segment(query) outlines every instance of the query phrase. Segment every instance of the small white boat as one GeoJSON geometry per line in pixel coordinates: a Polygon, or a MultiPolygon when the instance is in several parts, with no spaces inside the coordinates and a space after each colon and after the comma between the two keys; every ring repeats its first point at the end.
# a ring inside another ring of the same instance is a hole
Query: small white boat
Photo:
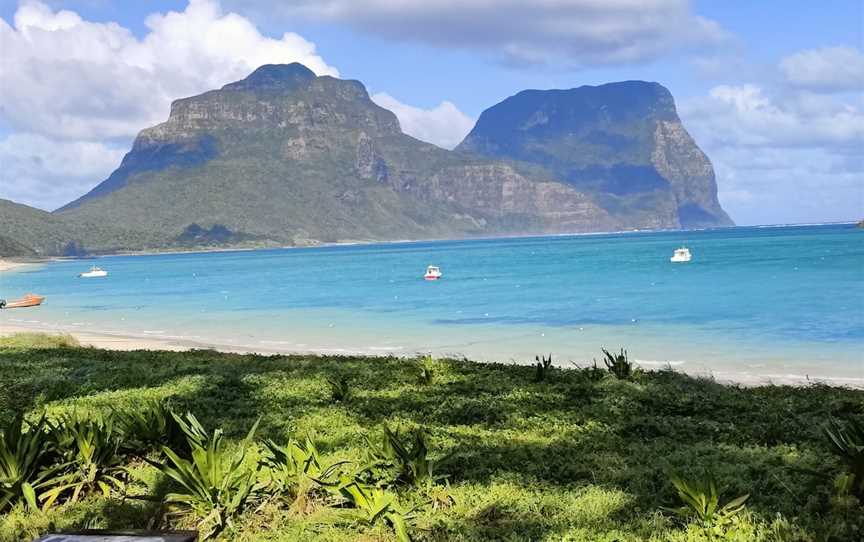
{"type": "Polygon", "coordinates": [[[671,262],[676,263],[690,262],[692,257],[689,249],[685,247],[682,247],[675,250],[672,257],[670,259],[671,262]]]}
{"type": "Polygon", "coordinates": [[[439,268],[435,266],[428,266],[424,278],[426,280],[437,280],[442,278],[442,274],[439,268]]]}
{"type": "Polygon", "coordinates": [[[108,272],[96,266],[92,266],[90,270],[86,272],[80,273],[78,276],[82,278],[89,278],[104,277],[108,275],[108,272]]]}

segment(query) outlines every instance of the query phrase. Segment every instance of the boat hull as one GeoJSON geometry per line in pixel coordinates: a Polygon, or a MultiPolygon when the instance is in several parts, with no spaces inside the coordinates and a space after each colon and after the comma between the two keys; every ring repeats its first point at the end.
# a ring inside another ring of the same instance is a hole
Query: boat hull
{"type": "Polygon", "coordinates": [[[103,277],[107,276],[108,273],[104,271],[99,271],[95,272],[90,272],[80,273],[79,276],[81,278],[92,278],[103,277]]]}
{"type": "Polygon", "coordinates": [[[16,308],[21,308],[32,307],[36,306],[41,305],[45,298],[46,297],[42,296],[31,294],[29,294],[18,300],[13,301],[6,303],[3,308],[7,309],[16,308]]]}

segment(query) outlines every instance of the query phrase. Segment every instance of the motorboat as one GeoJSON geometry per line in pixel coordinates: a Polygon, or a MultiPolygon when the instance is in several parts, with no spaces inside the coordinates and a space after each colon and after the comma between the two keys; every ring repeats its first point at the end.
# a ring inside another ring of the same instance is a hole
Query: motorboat
{"type": "Polygon", "coordinates": [[[86,272],[80,273],[78,276],[82,278],[89,278],[104,277],[108,275],[108,272],[96,266],[92,266],[90,270],[86,272]]]}
{"type": "Polygon", "coordinates": [[[426,280],[438,280],[442,278],[442,274],[438,266],[428,266],[424,278],[426,280]]]}
{"type": "Polygon", "coordinates": [[[673,263],[682,263],[691,261],[692,256],[688,248],[682,247],[675,250],[672,257],[669,259],[673,263]]]}
{"type": "Polygon", "coordinates": [[[45,298],[44,296],[29,293],[24,295],[21,299],[7,302],[6,300],[0,299],[0,309],[4,308],[6,309],[32,307],[41,305],[45,298]]]}

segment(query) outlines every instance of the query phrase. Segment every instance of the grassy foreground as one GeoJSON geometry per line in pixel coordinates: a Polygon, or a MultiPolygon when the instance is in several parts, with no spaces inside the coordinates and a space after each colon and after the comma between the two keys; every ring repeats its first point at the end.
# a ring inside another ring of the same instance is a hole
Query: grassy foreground
{"type": "MultiPolygon", "coordinates": [[[[368,460],[369,439],[375,441],[385,424],[403,433],[423,426],[436,476],[422,484],[393,483],[384,487],[408,513],[409,534],[414,540],[685,541],[718,540],[759,541],[851,541],[864,539],[864,506],[839,482],[847,467],[833,451],[823,429],[829,419],[864,420],[864,392],[826,386],[738,388],[664,371],[626,375],[588,369],[552,369],[539,381],[536,368],[440,359],[425,365],[395,358],[232,355],[203,350],[183,353],[154,351],[120,352],[78,347],[70,340],[34,337],[0,338],[0,421],[3,427],[21,410],[33,421],[45,411],[54,418],[73,412],[83,415],[132,413],[157,400],[166,400],[176,412],[192,411],[207,430],[221,426],[235,449],[260,417],[257,437],[277,441],[312,436],[325,464],[346,460],[345,470],[368,460]],[[744,510],[709,528],[695,517],[682,517],[669,510],[683,505],[670,479],[673,475],[697,483],[716,478],[722,503],[749,493],[744,510]]],[[[59,503],[43,512],[17,504],[0,516],[0,541],[29,540],[51,528],[147,528],[163,510],[158,500],[179,488],[156,467],[134,454],[121,458],[129,473],[124,488],[59,503]]],[[[326,492],[312,490],[291,499],[254,498],[217,539],[245,541],[339,540],[396,540],[395,530],[385,521],[363,521],[326,492]]],[[[188,527],[197,524],[193,515],[163,517],[161,526],[188,527]]],[[[264,446],[254,443],[246,462],[253,462],[264,446]]],[[[158,461],[159,451],[149,451],[148,460],[158,461]]]]}

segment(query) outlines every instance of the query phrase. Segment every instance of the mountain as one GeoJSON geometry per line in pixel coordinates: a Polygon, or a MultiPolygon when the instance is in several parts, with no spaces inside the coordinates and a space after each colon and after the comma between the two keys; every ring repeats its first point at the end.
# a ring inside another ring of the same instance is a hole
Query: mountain
{"type": "MultiPolygon", "coordinates": [[[[269,246],[357,240],[389,240],[555,232],[603,231],[651,227],[675,227],[696,222],[679,220],[680,213],[688,213],[693,172],[714,179],[706,159],[673,125],[631,122],[626,127],[639,142],[663,137],[656,160],[668,173],[654,189],[621,195],[614,192],[617,186],[575,182],[562,169],[509,146],[504,153],[491,152],[495,125],[510,131],[509,139],[518,140],[518,123],[495,120],[491,114],[507,102],[488,110],[458,152],[445,150],[403,134],[394,114],[373,103],[362,83],[317,75],[297,64],[261,66],[245,79],[200,95],[173,102],[168,121],[142,131],[117,170],[93,190],[53,214],[83,236],[86,249],[98,251],[199,246],[269,246]],[[664,183],[681,187],[681,205],[664,183]],[[87,230],[96,223],[101,229],[97,236],[87,230]]],[[[586,168],[624,165],[624,160],[611,161],[618,138],[594,144],[595,156],[581,159],[586,168]],[[606,156],[596,150],[607,146],[606,156]]],[[[715,223],[728,221],[718,206],[699,207],[720,218],[715,223]]],[[[635,151],[627,163],[639,164],[635,151]]],[[[642,114],[635,108],[628,118],[642,114]]]]}
{"type": "Polygon", "coordinates": [[[45,211],[0,198],[0,256],[15,257],[26,257],[60,255],[77,255],[79,246],[74,236],[61,219],[45,211]]]}
{"type": "Polygon", "coordinates": [[[683,127],[670,92],[660,84],[638,81],[628,81],[566,90],[525,90],[484,111],[473,129],[456,150],[496,158],[526,162],[540,166],[552,176],[589,195],[607,211],[624,222],[659,228],[688,228],[733,225],[718,202],[716,181],[711,163],[683,127]]]}

